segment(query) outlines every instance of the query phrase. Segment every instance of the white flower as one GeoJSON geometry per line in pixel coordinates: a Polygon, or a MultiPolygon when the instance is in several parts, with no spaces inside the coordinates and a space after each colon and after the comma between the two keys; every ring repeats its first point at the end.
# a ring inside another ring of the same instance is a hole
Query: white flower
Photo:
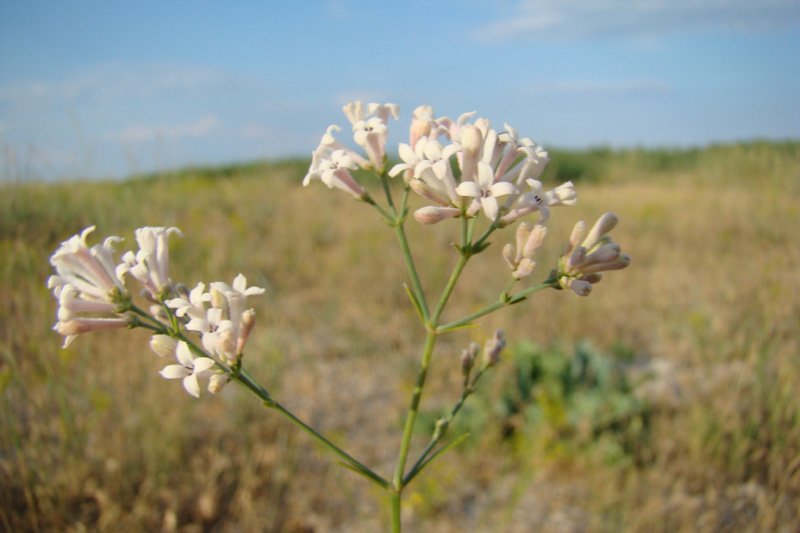
{"type": "Polygon", "coordinates": [[[540,181],[529,178],[526,182],[532,190],[520,196],[516,204],[501,220],[504,226],[523,216],[538,211],[542,214],[538,222],[542,224],[550,218],[550,207],[563,206],[571,206],[577,204],[577,194],[571,181],[562,184],[550,191],[543,192],[543,187],[540,181]]]}
{"type": "Polygon", "coordinates": [[[112,244],[124,240],[118,237],[112,236],[105,239],[102,245],[87,246],[86,238],[96,227],[92,226],[82,231],[80,236],[76,235],[63,242],[59,248],[50,258],[50,263],[56,270],[57,274],[48,278],[48,288],[53,289],[57,298],[63,287],[68,284],[72,286],[82,298],[87,300],[112,302],[120,295],[128,294],[121,280],[116,274],[112,256],[114,249],[112,244]]]}
{"type": "MultiPolygon", "coordinates": [[[[499,209],[499,204],[497,198],[509,194],[514,194],[518,192],[515,186],[511,183],[502,181],[495,183],[493,172],[491,166],[487,163],[481,161],[477,165],[477,177],[476,181],[462,181],[456,189],[457,194],[468,197],[473,197],[486,216],[493,221],[498,217],[499,209]]],[[[467,215],[473,215],[477,210],[474,206],[467,210],[467,215]]]]}
{"type": "Polygon", "coordinates": [[[205,284],[199,282],[196,287],[189,292],[188,299],[181,297],[165,301],[167,306],[176,310],[175,315],[179,317],[187,316],[190,318],[205,318],[206,310],[205,304],[209,302],[212,298],[211,294],[205,292],[205,284]]]}
{"type": "Polygon", "coordinates": [[[240,274],[234,279],[232,286],[222,282],[214,282],[210,284],[211,292],[208,298],[204,296],[201,303],[193,309],[190,320],[185,325],[186,330],[200,332],[203,346],[209,353],[219,357],[231,364],[235,363],[242,353],[255,321],[255,312],[251,309],[245,309],[246,297],[263,294],[265,289],[257,287],[247,287],[246,277],[240,274]],[[206,310],[204,306],[207,301],[213,306],[206,310]]]}
{"type": "Polygon", "coordinates": [[[117,267],[117,274],[120,278],[124,273],[128,272],[141,283],[154,299],[158,300],[169,292],[170,287],[168,273],[168,237],[172,232],[184,237],[179,229],[175,227],[144,227],[135,230],[136,239],[140,249],[135,255],[131,250],[122,256],[123,263],[117,267]]]}
{"type": "Polygon", "coordinates": [[[183,385],[186,391],[194,397],[199,398],[200,390],[198,380],[199,377],[204,377],[211,374],[211,369],[215,366],[216,362],[212,359],[207,357],[194,357],[187,343],[179,340],[175,353],[176,358],[179,364],[168,365],[159,372],[161,376],[167,379],[183,379],[183,385]]]}

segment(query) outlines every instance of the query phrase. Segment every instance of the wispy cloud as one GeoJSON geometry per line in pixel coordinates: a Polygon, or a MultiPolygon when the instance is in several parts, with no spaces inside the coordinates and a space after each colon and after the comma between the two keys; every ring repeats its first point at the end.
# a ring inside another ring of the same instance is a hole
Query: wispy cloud
{"type": "Polygon", "coordinates": [[[219,121],[215,116],[209,115],[200,118],[192,122],[180,124],[150,126],[140,125],[131,125],[118,132],[106,132],[103,137],[105,141],[129,143],[138,143],[151,141],[157,139],[199,138],[208,136],[217,128],[219,121]]]}
{"type": "Polygon", "coordinates": [[[50,101],[89,99],[98,102],[116,101],[133,98],[144,99],[168,93],[181,94],[196,90],[207,90],[211,88],[223,88],[237,83],[232,77],[223,72],[211,68],[179,67],[167,65],[141,65],[135,66],[116,64],[102,64],[76,73],[67,78],[54,81],[34,80],[13,82],[0,87],[0,103],[16,106],[38,105],[50,101]]]}
{"type": "Polygon", "coordinates": [[[655,38],[667,35],[694,32],[717,31],[740,33],[756,33],[800,25],[800,4],[795,0],[620,0],[524,0],[512,9],[512,15],[472,30],[472,38],[481,41],[502,41],[523,39],[577,39],[601,37],[633,38],[655,38]]]}

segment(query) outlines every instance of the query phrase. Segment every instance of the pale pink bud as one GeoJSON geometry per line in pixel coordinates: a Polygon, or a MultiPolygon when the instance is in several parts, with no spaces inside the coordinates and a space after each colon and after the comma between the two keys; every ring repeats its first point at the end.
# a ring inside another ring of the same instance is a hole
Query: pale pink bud
{"type": "Polygon", "coordinates": [[[242,313],[238,341],[237,340],[236,354],[238,355],[244,353],[244,347],[255,324],[256,315],[254,309],[248,309],[242,313]]]}
{"type": "Polygon", "coordinates": [[[578,245],[585,231],[585,224],[583,221],[579,221],[579,222],[575,224],[569,239],[567,248],[564,254],[566,256],[572,254],[572,253],[578,245]]]}
{"type": "Polygon", "coordinates": [[[419,222],[425,224],[434,224],[446,219],[459,216],[461,214],[460,209],[444,207],[426,206],[415,211],[414,218],[419,222]]]}
{"type": "Polygon", "coordinates": [[[472,342],[467,349],[463,349],[461,356],[462,373],[466,376],[468,376],[475,363],[478,354],[480,350],[480,346],[476,342],[472,342]]]}
{"type": "Polygon", "coordinates": [[[502,253],[503,257],[511,269],[515,269],[517,265],[514,255],[514,249],[513,245],[509,243],[504,246],[502,253]]]}
{"type": "Polygon", "coordinates": [[[413,113],[413,119],[409,130],[410,145],[412,149],[416,146],[417,141],[422,137],[430,136],[432,124],[434,119],[433,114],[433,109],[429,106],[423,106],[425,105],[417,107],[413,113]]]}
{"type": "Polygon", "coordinates": [[[522,256],[530,258],[542,244],[547,234],[547,229],[544,225],[537,224],[531,231],[526,242],[522,248],[522,256]]]}
{"type": "Polygon", "coordinates": [[[504,338],[503,339],[504,333],[502,329],[497,329],[493,338],[488,341],[487,342],[484,349],[484,357],[487,366],[495,366],[500,360],[500,354],[505,346],[506,342],[504,338]]]}
{"type": "Polygon", "coordinates": [[[618,224],[618,217],[612,212],[608,212],[601,216],[589,232],[582,244],[586,249],[591,249],[599,239],[612,230],[618,224]]]}
{"type": "Polygon", "coordinates": [[[529,257],[533,254],[526,254],[523,252],[526,243],[531,234],[532,228],[528,223],[522,222],[518,227],[516,233],[516,240],[517,250],[516,261],[519,262],[521,258],[525,257],[529,257]]]}
{"type": "Polygon", "coordinates": [[[216,350],[224,354],[227,359],[231,360],[235,360],[236,354],[237,338],[231,328],[220,328],[216,341],[216,350]]]}
{"type": "Polygon", "coordinates": [[[516,279],[522,279],[531,275],[534,271],[536,267],[536,263],[531,259],[526,257],[521,260],[517,268],[512,274],[516,279]]]}
{"type": "Polygon", "coordinates": [[[567,282],[567,288],[573,290],[577,295],[582,296],[588,296],[592,290],[592,284],[586,280],[571,278],[567,282]]]}

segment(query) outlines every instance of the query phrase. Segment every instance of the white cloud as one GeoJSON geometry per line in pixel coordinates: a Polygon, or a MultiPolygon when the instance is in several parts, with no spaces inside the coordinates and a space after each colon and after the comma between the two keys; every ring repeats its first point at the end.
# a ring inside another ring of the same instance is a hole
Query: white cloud
{"type": "Polygon", "coordinates": [[[622,37],[651,38],[671,34],[712,31],[740,33],[753,33],[791,27],[800,25],[800,3],[794,0],[545,0],[525,0],[517,5],[512,16],[476,28],[471,35],[479,41],[503,41],[521,39],[575,39],[599,37],[622,37]]]}
{"type": "Polygon", "coordinates": [[[189,123],[168,125],[149,126],[141,125],[131,125],[118,132],[106,132],[103,137],[105,141],[129,143],[138,143],[151,141],[155,139],[166,139],[195,138],[205,137],[212,133],[218,125],[218,119],[214,116],[208,115],[189,123]]]}

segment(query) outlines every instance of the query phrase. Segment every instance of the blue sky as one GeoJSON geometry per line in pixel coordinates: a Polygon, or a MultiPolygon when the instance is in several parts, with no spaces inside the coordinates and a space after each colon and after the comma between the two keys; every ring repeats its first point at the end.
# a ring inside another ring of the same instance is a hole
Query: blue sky
{"type": "Polygon", "coordinates": [[[785,0],[578,0],[374,2],[369,1],[273,2],[52,1],[32,2],[0,0],[0,171],[3,175],[50,179],[69,177],[100,178],[195,164],[211,164],[311,154],[328,124],[348,125],[340,106],[353,99],[399,103],[402,111],[390,141],[404,141],[413,108],[432,104],[438,117],[476,110],[500,128],[505,121],[546,147],[629,146],[685,146],[759,138],[800,139],[800,2],[785,0]]]}

